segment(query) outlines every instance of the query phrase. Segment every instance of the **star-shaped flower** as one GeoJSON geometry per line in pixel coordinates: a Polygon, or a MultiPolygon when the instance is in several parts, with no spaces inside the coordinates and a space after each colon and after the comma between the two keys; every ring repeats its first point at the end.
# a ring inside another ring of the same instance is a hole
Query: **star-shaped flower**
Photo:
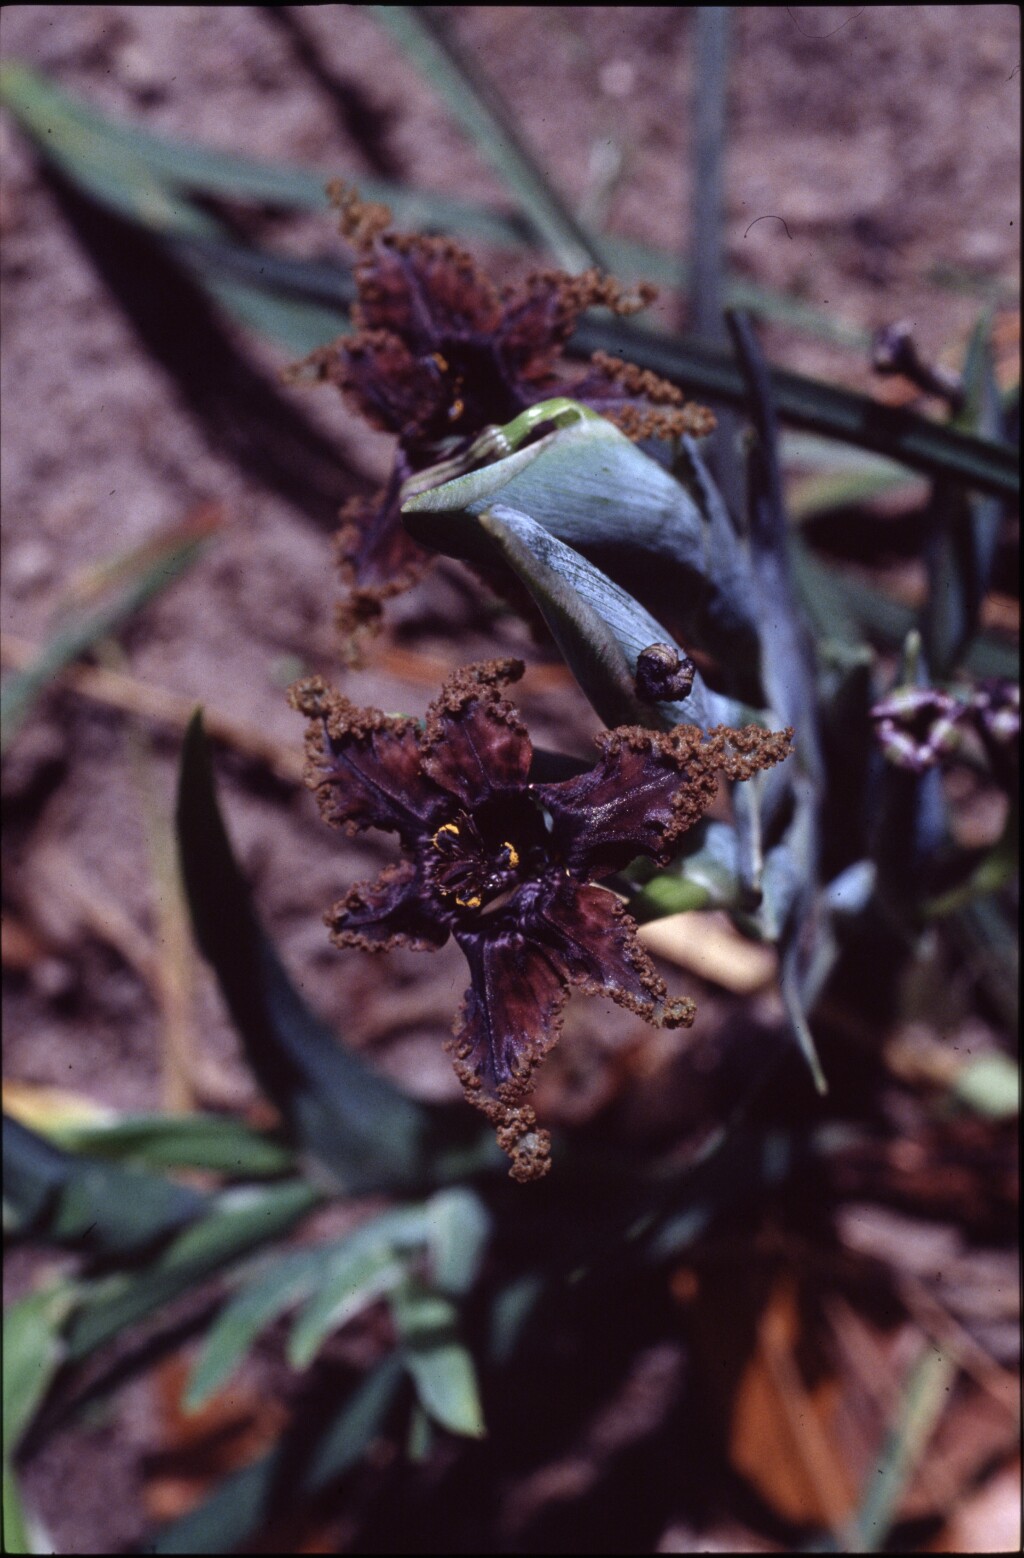
{"type": "Polygon", "coordinates": [[[450,1043],[455,1069],[468,1098],[490,1117],[519,1181],[540,1177],[548,1170],[550,1141],[527,1102],[536,1065],[556,1041],[570,987],[610,998],[658,1026],[690,1025],[695,1009],[691,1000],[670,998],[617,895],[595,884],[642,854],[667,864],[683,834],[703,816],[715,793],[719,774],[742,780],[786,757],[792,733],[680,726],[667,733],[629,726],[599,736],[600,758],[589,771],[557,783],[531,783],[532,748],[526,729],[499,688],[522,675],[523,663],[506,659],[455,672],[430,708],[422,731],[415,720],[357,707],[313,677],[290,691],[292,705],[310,718],[307,778],[327,823],[356,832],[372,826],[397,833],[403,856],[374,882],[353,886],[325,916],[336,946],[381,950],[401,945],[432,949],[454,935],[470,965],[470,984],[450,1043]]]}
{"type": "Polygon", "coordinates": [[[350,404],[374,426],[399,437],[390,482],[373,499],[355,498],[343,511],[340,550],[350,593],[339,618],[344,633],[379,619],[381,601],[409,586],[429,557],[407,534],[401,524],[401,485],[412,474],[468,449],[485,427],[505,424],[530,406],[556,395],[569,395],[616,421],[630,437],[709,432],[715,420],[706,409],[687,402],[678,388],[652,374],[599,352],[584,369],[561,370],[561,356],[583,310],[600,304],[624,315],[646,306],[655,290],[645,285],[631,292],[594,270],[576,278],[552,269],[531,274],[522,282],[499,290],[462,249],[449,240],[395,232],[387,208],[361,202],[354,192],[336,184],[331,192],[341,214],[341,232],[355,251],[358,300],[352,310],[353,333],[313,354],[301,367],[340,387],[350,404]]]}

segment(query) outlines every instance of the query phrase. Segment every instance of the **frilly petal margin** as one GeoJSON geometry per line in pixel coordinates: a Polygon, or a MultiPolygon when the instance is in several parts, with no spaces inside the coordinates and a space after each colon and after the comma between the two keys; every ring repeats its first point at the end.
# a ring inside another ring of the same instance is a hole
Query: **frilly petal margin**
{"type": "Polygon", "coordinates": [[[331,931],[331,940],[338,948],[355,947],[370,951],[388,951],[400,945],[415,950],[430,950],[444,945],[448,938],[448,929],[430,909],[419,869],[407,861],[386,867],[376,881],[356,884],[324,914],[324,920],[331,931]]]}
{"type": "Polygon", "coordinates": [[[621,727],[596,737],[602,757],[591,771],[559,783],[532,785],[532,792],[553,818],[553,838],[572,878],[597,879],[622,868],[642,853],[662,864],[668,864],[679,838],[700,820],[716,796],[718,774],[742,780],[783,760],[790,753],[792,730],[771,732],[753,724],[736,731],[716,726],[705,734],[698,727],[685,725],[664,733],[640,727],[621,727]]]}
{"type": "Polygon", "coordinates": [[[496,1128],[499,1146],[511,1157],[510,1176],[521,1182],[543,1177],[550,1169],[550,1135],[537,1127],[535,1112],[523,1101],[531,1088],[533,1070],[557,1040],[568,989],[564,975],[541,946],[521,931],[508,929],[500,933],[457,931],[456,936],[469,964],[471,980],[454,1034],[447,1046],[453,1057],[454,1069],[469,1102],[486,1114],[496,1128]]]}
{"type": "Polygon", "coordinates": [[[402,486],[411,469],[399,453],[387,485],[371,497],[353,497],[342,507],[336,545],[341,577],[347,589],[336,610],[336,625],[349,662],[358,663],[363,641],[380,630],[384,603],[415,585],[433,557],[411,537],[401,521],[402,486]]]}
{"type": "Polygon", "coordinates": [[[500,695],[498,688],[523,676],[523,661],[508,659],[485,662],[461,669],[446,681],[438,698],[429,706],[423,743],[423,770],[439,785],[471,811],[482,803],[525,790],[532,758],[532,743],[515,707],[500,695]]]}
{"type": "Polygon", "coordinates": [[[689,998],[669,999],[667,988],[647,952],[638,940],[636,923],[611,891],[599,886],[580,885],[565,879],[559,890],[537,906],[530,930],[537,941],[552,950],[568,981],[589,996],[605,996],[653,1024],[665,1027],[692,1026],[697,1005],[689,998]]]}
{"type": "Polygon", "coordinates": [[[293,684],[288,695],[291,706],[312,720],[306,739],[306,783],[316,794],[324,821],[353,833],[372,826],[396,833],[411,849],[447,807],[446,799],[423,772],[416,720],[388,716],[377,710],[358,708],[316,676],[293,684]]]}

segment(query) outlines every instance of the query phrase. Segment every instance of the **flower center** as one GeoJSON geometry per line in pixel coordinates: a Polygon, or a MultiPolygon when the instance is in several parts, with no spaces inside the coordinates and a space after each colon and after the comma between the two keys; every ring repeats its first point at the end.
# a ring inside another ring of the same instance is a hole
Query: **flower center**
{"type": "Polygon", "coordinates": [[[460,812],[455,819],[440,826],[431,839],[432,851],[428,868],[433,885],[440,894],[465,911],[480,911],[543,866],[542,826],[531,805],[523,807],[484,807],[478,816],[460,812]]]}

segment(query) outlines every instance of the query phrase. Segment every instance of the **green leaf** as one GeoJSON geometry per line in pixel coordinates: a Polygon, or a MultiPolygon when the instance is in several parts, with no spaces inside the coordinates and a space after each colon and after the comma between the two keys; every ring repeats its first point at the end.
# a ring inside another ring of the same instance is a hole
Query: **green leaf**
{"type": "MultiPolygon", "coordinates": [[[[203,155],[198,148],[174,148],[129,127],[114,127],[58,92],[23,66],[11,62],[3,75],[3,98],[50,157],[95,198],[166,238],[223,239],[226,235],[199,210],[174,196],[154,175],[164,157],[193,161],[195,187],[203,187],[203,155]],[[119,156],[113,159],[108,137],[112,128],[119,130],[119,156]]],[[[1014,495],[1019,489],[1015,450],[1004,444],[965,435],[898,408],[885,407],[867,397],[778,370],[772,374],[781,416],[797,425],[873,449],[930,475],[953,474],[981,491],[1014,495]]],[[[738,405],[745,401],[745,388],[728,352],[606,320],[583,319],[570,345],[574,355],[587,356],[597,348],[622,355],[683,385],[692,393],[738,405]]],[[[337,334],[333,321],[315,313],[316,306],[291,300],[291,311],[272,309],[260,289],[221,279],[210,288],[246,321],[273,333],[297,351],[337,334]]],[[[837,338],[837,326],[795,300],[774,298],[737,281],[726,290],[730,303],[837,338]]],[[[678,262],[619,244],[608,247],[611,260],[625,272],[674,281],[678,262]]],[[[411,221],[411,205],[361,179],[365,194],[394,199],[402,219],[411,221]]],[[[232,175],[229,163],[221,168],[222,178],[243,177],[246,160],[240,158],[232,175]]],[[[861,345],[858,332],[839,331],[848,344],[861,345]]],[[[254,269],[274,261],[255,252],[254,269]]],[[[501,219],[482,217],[474,223],[488,222],[493,231],[501,219]]],[[[504,229],[521,242],[523,234],[512,225],[504,229]]],[[[468,211],[463,211],[463,226],[470,226],[468,211]]],[[[265,175],[279,180],[282,169],[265,175]]]]}
{"type": "Polygon", "coordinates": [[[399,1358],[392,1354],[370,1371],[356,1390],[324,1424],[311,1424],[305,1415],[295,1422],[282,1443],[267,1455],[228,1476],[199,1507],[160,1529],[146,1550],[159,1554],[198,1553],[224,1553],[237,1549],[252,1534],[266,1527],[270,1520],[309,1499],[359,1463],[368,1446],[382,1428],[404,1376],[399,1358]]]}
{"type": "MultiPolygon", "coordinates": [[[[990,583],[1003,517],[1003,505],[997,497],[972,494],[949,480],[936,482],[929,514],[930,530],[928,545],[929,595],[921,616],[921,627],[930,674],[939,679],[946,678],[961,659],[977,632],[982,604],[990,583]]],[[[963,431],[995,437],[1001,424],[1000,400],[990,345],[991,319],[987,312],[980,320],[970,341],[964,373],[965,406],[950,425],[963,431]]]]}
{"type": "Polygon", "coordinates": [[[472,1438],[482,1437],[485,1431],[474,1366],[470,1353],[457,1339],[457,1311],[448,1299],[411,1281],[391,1297],[391,1305],[397,1329],[402,1342],[403,1359],[415,1385],[421,1406],[433,1420],[453,1433],[472,1438]]]}
{"type": "Polygon", "coordinates": [[[29,1533],[29,1527],[14,1469],[4,1461],[2,1472],[3,1552],[18,1554],[30,1554],[36,1550],[29,1533]]]}
{"type": "Polygon", "coordinates": [[[437,1193],[426,1205],[432,1286],[444,1294],[458,1297],[468,1292],[476,1279],[491,1230],[491,1218],[479,1197],[463,1186],[437,1193]]]}
{"type": "Polygon", "coordinates": [[[3,1350],[4,1360],[2,1390],[3,1417],[2,1432],[3,1462],[8,1463],[44,1396],[65,1354],[60,1331],[75,1302],[75,1289],[63,1281],[19,1300],[5,1309],[3,1319],[3,1350]]]}
{"type": "Polygon", "coordinates": [[[127,1116],[110,1125],[56,1125],[47,1137],[71,1151],[149,1168],[197,1168],[239,1178],[257,1178],[285,1173],[294,1169],[294,1156],[283,1144],[262,1132],[254,1131],[238,1120],[220,1116],[196,1114],[176,1116],[127,1116]]]}
{"type": "MultiPolygon", "coordinates": [[[[889,649],[899,649],[914,626],[916,614],[912,608],[892,599],[881,590],[837,568],[831,568],[814,555],[798,537],[793,537],[791,551],[801,596],[810,617],[821,625],[820,632],[828,625],[852,647],[861,646],[864,639],[870,639],[889,649]]],[[[963,663],[978,676],[996,676],[1016,679],[1019,675],[1019,653],[1016,648],[992,635],[979,635],[968,649],[963,663]]]]}
{"type": "Polygon", "coordinates": [[[206,544],[206,535],[196,535],[196,525],[187,522],[173,527],[139,549],[118,570],[124,581],[113,596],[94,609],[78,612],[62,624],[32,664],[5,679],[0,692],[0,749],[5,750],[23,722],[37,697],[58,674],[98,641],[117,630],[196,561],[206,544]]]}
{"type": "Polygon", "coordinates": [[[338,1331],[365,1308],[400,1285],[406,1277],[406,1268],[388,1247],[353,1251],[342,1260],[333,1260],[325,1276],[323,1285],[299,1316],[289,1338],[287,1359],[295,1369],[306,1369],[329,1336],[338,1331]]]}
{"type": "Polygon", "coordinates": [[[724,166],[727,137],[727,114],[730,8],[726,6],[700,6],[694,13],[695,76],[691,125],[693,169],[693,193],[691,199],[691,255],[687,317],[694,334],[705,339],[720,339],[723,333],[722,294],[726,268],[724,234],[724,166]]]}
{"type": "Polygon", "coordinates": [[[5,1309],[3,1319],[2,1448],[3,1552],[26,1553],[51,1550],[34,1541],[33,1522],[26,1516],[14,1467],[14,1456],[19,1443],[35,1415],[66,1353],[60,1331],[75,1301],[75,1289],[64,1281],[17,1301],[5,1309]]]}
{"type": "MultiPolygon", "coordinates": [[[[1020,491],[1017,451],[1008,444],[967,434],[901,408],[885,406],[870,397],[781,369],[771,369],[770,377],[779,415],[786,423],[876,452],[930,476],[952,475],[980,491],[1013,497],[1020,491]]],[[[742,375],[730,352],[685,338],[661,336],[620,322],[583,318],[571,341],[571,351],[584,357],[601,348],[667,377],[690,393],[742,407],[749,398],[742,375]]]]}
{"type": "Polygon", "coordinates": [[[443,104],[460,122],[478,149],[491,163],[537,233],[566,268],[575,272],[605,261],[597,240],[581,227],[551,183],[541,165],[524,144],[504,104],[429,8],[401,6],[371,6],[372,13],[409,55],[421,74],[434,86],[443,104]]]}
{"type": "Polygon", "coordinates": [[[295,1139],[324,1164],[347,1190],[407,1186],[422,1179],[426,1111],[364,1065],[355,1054],[345,1049],[300,997],[259,922],[235,859],[217,804],[207,743],[197,714],[186,733],[179,783],[177,825],[183,878],[198,944],[213,968],[249,1060],[264,1091],[281,1110],[295,1139]]]}
{"type": "Polygon", "coordinates": [[[640,922],[672,914],[703,908],[738,909],[752,907],[739,859],[739,842],[735,828],[721,821],[704,821],[688,835],[689,850],[668,869],[650,878],[630,902],[630,913],[640,922]]]}
{"type": "Polygon", "coordinates": [[[211,1211],[183,1231],[141,1271],[118,1272],[95,1280],[83,1290],[80,1304],[66,1329],[70,1357],[78,1360],[148,1314],[269,1241],[280,1237],[318,1203],[318,1193],[306,1183],[291,1182],[267,1187],[228,1190],[213,1200],[211,1211]]]}
{"type": "Polygon", "coordinates": [[[863,507],[881,497],[915,498],[920,493],[920,479],[895,462],[872,456],[873,468],[861,470],[842,470],[810,476],[792,483],[787,500],[788,511],[793,521],[798,524],[836,511],[863,507]]]}
{"type": "Polygon", "coordinates": [[[949,1399],[949,1391],[957,1370],[953,1360],[928,1342],[921,1352],[902,1388],[895,1418],[882,1446],[877,1465],[872,1467],[864,1487],[864,1494],[842,1550],[861,1553],[873,1553],[881,1550],[896,1518],[900,1499],[949,1399]]]}
{"type": "Polygon", "coordinates": [[[187,1187],[144,1173],[64,1151],[10,1117],[3,1116],[4,1198],[19,1234],[60,1244],[81,1245],[99,1254],[120,1256],[148,1248],[202,1214],[208,1204],[205,1197],[187,1187]]]}
{"type": "Polygon", "coordinates": [[[429,1227],[422,1207],[396,1209],[381,1214],[323,1252],[324,1258],[316,1291],[295,1322],[288,1344],[288,1358],[294,1367],[306,1368],[328,1335],[342,1326],[365,1306],[398,1284],[405,1277],[407,1256],[424,1245],[429,1227]]]}
{"type": "Polygon", "coordinates": [[[261,1331],[288,1309],[308,1296],[322,1276],[328,1252],[319,1247],[312,1250],[291,1251],[261,1262],[254,1273],[246,1277],[235,1296],[223,1307],[209,1331],[191,1373],[183,1404],[187,1412],[199,1410],[230,1376],[261,1331]]]}

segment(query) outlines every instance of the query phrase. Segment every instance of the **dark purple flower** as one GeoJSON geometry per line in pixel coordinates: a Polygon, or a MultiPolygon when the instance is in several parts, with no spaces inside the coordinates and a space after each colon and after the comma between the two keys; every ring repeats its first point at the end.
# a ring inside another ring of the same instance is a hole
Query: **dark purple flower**
{"type": "Polygon", "coordinates": [[[291,689],[292,706],[310,717],[307,781],[316,792],[325,821],[353,832],[374,826],[397,834],[403,856],[374,882],[353,887],[326,915],[336,946],[382,950],[399,944],[430,949],[455,936],[470,965],[470,983],[450,1047],[465,1094],[492,1119],[517,1180],[541,1177],[549,1166],[549,1139],[526,1100],[537,1064],[556,1041],[569,988],[608,997],[657,1025],[690,1025],[695,1011],[690,999],[671,999],[617,896],[594,883],[643,854],[667,864],[683,834],[703,815],[715,794],[718,774],[741,780],[787,756],[791,735],[749,726],[737,731],[680,726],[665,734],[632,726],[601,734],[597,764],[578,777],[555,783],[530,783],[532,745],[514,707],[500,695],[501,685],[522,675],[521,661],[494,661],[455,672],[430,708],[424,725],[357,707],[314,677],[291,689]]]}
{"type": "Polygon", "coordinates": [[[408,476],[467,449],[486,426],[505,424],[528,407],[554,395],[572,395],[617,422],[630,437],[707,432],[715,425],[711,412],[689,403],[675,385],[600,352],[586,368],[560,372],[560,359],[582,311],[598,304],[627,315],[648,304],[655,292],[645,285],[630,296],[616,281],[593,270],[576,279],[558,271],[541,271],[499,290],[464,251],[447,239],[395,233],[387,208],[361,203],[353,192],[336,185],[333,194],[342,217],[341,232],[357,253],[358,300],[351,313],[355,332],[312,355],[304,366],[335,385],[372,425],[398,436],[399,444],[390,482],[374,499],[356,499],[342,511],[341,553],[351,592],[340,621],[349,631],[378,617],[382,599],[408,586],[429,558],[401,527],[401,485],[408,476]]]}

